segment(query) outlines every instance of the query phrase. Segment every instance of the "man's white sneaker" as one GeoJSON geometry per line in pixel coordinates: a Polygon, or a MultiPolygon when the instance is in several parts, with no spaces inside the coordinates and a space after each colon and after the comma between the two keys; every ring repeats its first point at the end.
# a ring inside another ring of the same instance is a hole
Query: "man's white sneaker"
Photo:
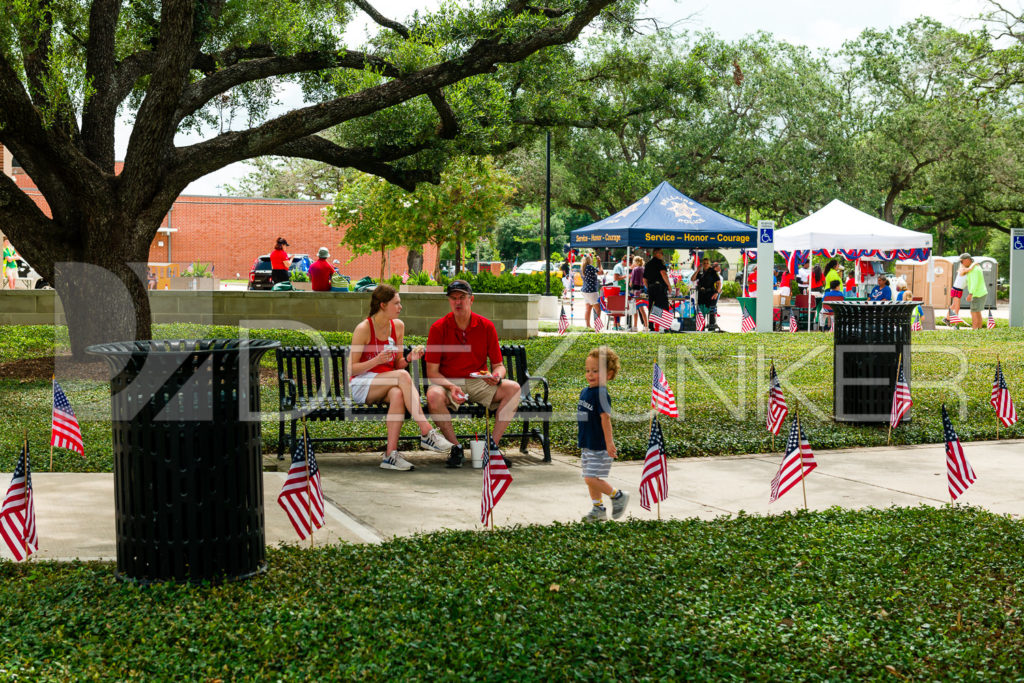
{"type": "Polygon", "coordinates": [[[449,452],[451,448],[455,445],[446,439],[436,427],[424,435],[421,435],[420,442],[421,448],[425,450],[430,450],[436,452],[449,452]]]}
{"type": "Polygon", "coordinates": [[[380,469],[406,471],[415,469],[413,465],[404,458],[396,449],[389,454],[385,454],[380,464],[380,469]]]}

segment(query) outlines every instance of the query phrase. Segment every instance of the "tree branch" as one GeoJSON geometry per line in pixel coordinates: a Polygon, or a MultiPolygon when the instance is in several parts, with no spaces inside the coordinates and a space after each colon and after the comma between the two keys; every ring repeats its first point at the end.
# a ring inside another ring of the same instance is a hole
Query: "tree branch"
{"type": "Polygon", "coordinates": [[[86,47],[86,73],[92,80],[94,92],[85,103],[82,115],[83,152],[105,171],[112,174],[114,170],[114,143],[117,107],[122,99],[117,97],[120,89],[116,87],[118,70],[115,58],[115,36],[120,7],[119,0],[94,0],[90,9],[88,43],[86,47]]]}
{"type": "Polygon", "coordinates": [[[370,3],[365,0],[352,0],[354,4],[366,13],[374,22],[383,27],[391,29],[407,40],[410,38],[410,32],[404,25],[396,21],[388,19],[379,13],[370,3]]]}

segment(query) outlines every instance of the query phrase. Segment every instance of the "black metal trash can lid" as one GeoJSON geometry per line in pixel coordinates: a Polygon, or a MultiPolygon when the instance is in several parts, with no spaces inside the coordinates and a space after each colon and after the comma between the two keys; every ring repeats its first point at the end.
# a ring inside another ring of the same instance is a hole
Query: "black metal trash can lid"
{"type": "Polygon", "coordinates": [[[149,340],[114,342],[92,345],[86,348],[86,352],[91,354],[111,357],[162,354],[173,355],[186,355],[197,352],[206,353],[224,353],[248,351],[263,353],[281,346],[281,341],[262,339],[195,339],[191,340],[175,339],[173,340],[149,340]]]}
{"type": "Polygon", "coordinates": [[[824,303],[832,308],[833,311],[839,310],[844,312],[854,312],[866,310],[881,310],[885,309],[892,310],[898,310],[904,308],[909,310],[922,304],[922,302],[904,302],[882,301],[851,301],[829,300],[824,303]]]}

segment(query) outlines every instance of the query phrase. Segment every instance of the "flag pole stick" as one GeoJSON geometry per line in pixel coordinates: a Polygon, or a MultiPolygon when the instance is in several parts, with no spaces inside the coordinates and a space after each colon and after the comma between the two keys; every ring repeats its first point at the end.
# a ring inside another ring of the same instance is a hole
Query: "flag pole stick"
{"type": "Polygon", "coordinates": [[[307,494],[306,505],[310,528],[310,547],[314,548],[314,540],[313,535],[315,530],[315,526],[312,519],[311,506],[311,498],[312,496],[310,484],[310,460],[308,442],[308,434],[305,414],[302,418],[303,428],[303,439],[305,452],[306,490],[307,494]]]}
{"type": "MultiPolygon", "coordinates": [[[[484,447],[487,453],[487,460],[489,463],[490,457],[490,434],[489,411],[489,406],[485,406],[485,418],[484,433],[485,437],[484,442],[484,447]]],[[[488,521],[490,525],[491,532],[495,530],[495,526],[493,510],[494,506],[493,501],[491,507],[488,513],[488,521]]]]}
{"type": "MultiPolygon", "coordinates": [[[[996,432],[996,440],[999,440],[1000,424],[1000,419],[999,414],[997,409],[996,432]]],[[[1000,368],[999,356],[997,354],[997,372],[1000,368]]]]}
{"type": "MultiPolygon", "coordinates": [[[[896,378],[897,386],[899,382],[899,375],[902,363],[902,351],[898,358],[897,374],[896,378]]],[[[892,423],[892,419],[890,419],[887,440],[887,446],[891,444],[891,436],[893,424],[892,423]]],[[[894,389],[893,401],[896,401],[895,391],[894,389]]]]}
{"type": "MultiPolygon", "coordinates": [[[[772,432],[771,437],[771,449],[774,453],[775,443],[775,434],[776,433],[772,432]]],[[[770,375],[771,377],[771,372],[774,368],[774,361],[770,358],[770,375]]],[[[768,411],[772,410],[771,409],[771,399],[769,399],[768,411]]],[[[771,388],[769,385],[769,396],[771,393],[771,388]]]]}
{"type": "Polygon", "coordinates": [[[801,481],[805,510],[808,510],[805,479],[805,469],[804,456],[802,448],[802,429],[800,425],[798,408],[797,406],[795,417],[797,423],[798,435],[798,448],[800,455],[801,481]]]}
{"type": "MultiPolygon", "coordinates": [[[[22,546],[26,562],[31,560],[32,553],[29,552],[27,529],[28,520],[27,518],[22,530],[22,546]]],[[[27,428],[25,428],[23,432],[23,452],[25,456],[26,488],[27,485],[30,468],[29,456],[27,444],[27,428]]]]}
{"type": "MultiPolygon", "coordinates": [[[[53,449],[52,420],[52,407],[51,409],[51,435],[50,454],[50,458],[49,471],[52,472],[53,456],[53,449]]],[[[55,382],[55,375],[51,375],[51,383],[55,382]]],[[[26,434],[26,442],[27,440],[27,432],[26,434]]]]}

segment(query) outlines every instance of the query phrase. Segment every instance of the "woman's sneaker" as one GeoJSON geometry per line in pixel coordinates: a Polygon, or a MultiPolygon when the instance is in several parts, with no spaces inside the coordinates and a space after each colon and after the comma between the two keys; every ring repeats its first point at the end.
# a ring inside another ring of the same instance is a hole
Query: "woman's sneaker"
{"type": "Polygon", "coordinates": [[[380,464],[380,469],[406,471],[415,469],[413,464],[409,463],[396,449],[389,454],[385,454],[380,464]]]}
{"type": "Polygon", "coordinates": [[[437,452],[447,452],[455,445],[446,439],[436,427],[420,437],[420,445],[422,449],[437,452]]]}
{"type": "Polygon", "coordinates": [[[603,505],[601,506],[593,505],[589,513],[582,518],[583,522],[591,523],[605,520],[606,518],[607,509],[603,505]]]}

